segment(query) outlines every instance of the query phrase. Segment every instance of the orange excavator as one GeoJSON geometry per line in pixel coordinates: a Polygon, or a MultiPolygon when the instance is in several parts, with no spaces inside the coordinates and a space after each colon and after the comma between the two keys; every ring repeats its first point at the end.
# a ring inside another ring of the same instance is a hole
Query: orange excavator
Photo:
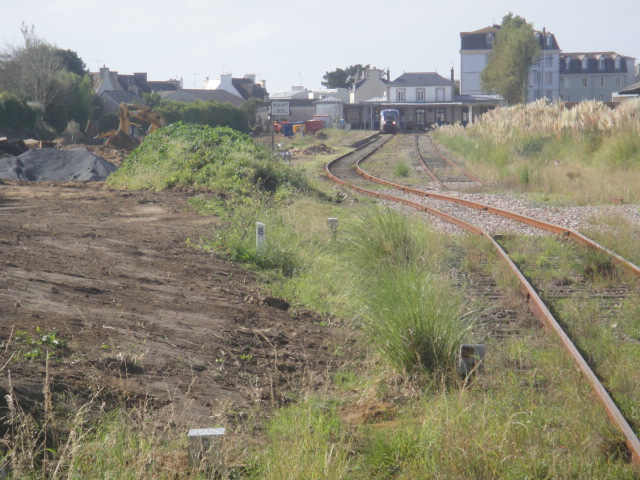
{"type": "Polygon", "coordinates": [[[141,126],[131,120],[135,120],[146,123],[150,125],[144,136],[162,127],[166,126],[166,121],[160,113],[152,111],[150,107],[144,105],[128,104],[123,102],[119,106],[119,126],[117,130],[111,130],[102,133],[93,138],[99,139],[102,138],[107,138],[105,144],[128,150],[134,150],[139,144],[139,140],[131,135],[131,126],[141,126]]]}

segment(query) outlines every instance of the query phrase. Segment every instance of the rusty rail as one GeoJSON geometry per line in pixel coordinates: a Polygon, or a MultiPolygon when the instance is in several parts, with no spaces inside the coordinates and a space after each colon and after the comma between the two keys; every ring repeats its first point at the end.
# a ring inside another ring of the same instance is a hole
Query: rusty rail
{"type": "MultiPolygon", "coordinates": [[[[355,186],[338,178],[331,173],[331,166],[351,155],[346,154],[328,163],[325,168],[328,177],[334,181],[364,194],[404,204],[433,215],[458,226],[489,241],[497,253],[507,264],[519,280],[522,293],[532,313],[546,328],[555,332],[566,350],[570,354],[600,400],[612,424],[617,427],[624,437],[631,454],[631,463],[640,467],[640,441],[609,394],[572,341],[553,316],[535,290],[502,248],[493,237],[479,227],[456,217],[426,206],[408,200],[355,186]]],[[[443,195],[420,191],[382,180],[365,173],[356,165],[358,173],[373,181],[423,196],[428,196],[461,204],[518,220],[526,219],[525,223],[569,237],[591,247],[599,249],[613,256],[614,260],[632,269],[635,274],[640,277],[640,268],[593,241],[576,232],[500,209],[443,195]]],[[[373,153],[373,151],[357,162],[360,163],[373,153]]]]}
{"type": "Polygon", "coordinates": [[[640,279],[640,267],[593,240],[573,230],[515,213],[510,211],[471,201],[441,194],[428,192],[421,190],[412,188],[389,182],[369,174],[362,169],[359,164],[363,159],[356,166],[356,172],[366,178],[377,183],[395,188],[405,192],[421,196],[449,202],[465,206],[521,222],[568,238],[580,244],[600,251],[612,257],[613,261],[626,269],[640,279]]]}

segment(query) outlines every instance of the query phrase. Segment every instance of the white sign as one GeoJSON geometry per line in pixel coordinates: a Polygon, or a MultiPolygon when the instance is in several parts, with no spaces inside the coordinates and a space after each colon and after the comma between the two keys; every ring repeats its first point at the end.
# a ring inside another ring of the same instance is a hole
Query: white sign
{"type": "Polygon", "coordinates": [[[264,253],[266,236],[265,228],[265,224],[260,222],[256,222],[256,249],[258,254],[264,253]]]}
{"type": "Polygon", "coordinates": [[[290,116],[289,105],[289,101],[271,101],[271,112],[272,116],[290,116]]]}

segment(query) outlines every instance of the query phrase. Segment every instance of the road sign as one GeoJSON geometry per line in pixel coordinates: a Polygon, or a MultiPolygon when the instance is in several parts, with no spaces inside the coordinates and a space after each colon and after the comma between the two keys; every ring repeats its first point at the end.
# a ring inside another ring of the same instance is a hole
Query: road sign
{"type": "Polygon", "coordinates": [[[290,116],[289,105],[289,101],[271,101],[271,116],[290,116]]]}

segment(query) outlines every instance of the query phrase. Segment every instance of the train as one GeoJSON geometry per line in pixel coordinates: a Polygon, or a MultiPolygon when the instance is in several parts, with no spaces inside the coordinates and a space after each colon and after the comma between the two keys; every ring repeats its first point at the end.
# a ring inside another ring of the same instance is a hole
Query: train
{"type": "Polygon", "coordinates": [[[385,109],[380,112],[380,133],[395,133],[399,131],[400,127],[400,112],[396,109],[385,109]]]}

